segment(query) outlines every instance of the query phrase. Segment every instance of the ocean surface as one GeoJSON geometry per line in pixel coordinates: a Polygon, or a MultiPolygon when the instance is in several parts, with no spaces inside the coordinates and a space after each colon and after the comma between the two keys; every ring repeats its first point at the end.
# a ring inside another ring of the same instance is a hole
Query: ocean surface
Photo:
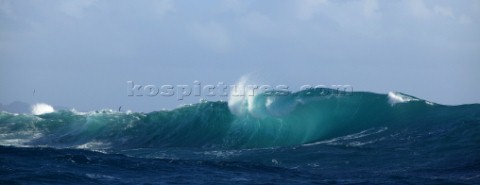
{"type": "Polygon", "coordinates": [[[445,106],[400,93],[379,94],[367,92],[356,92],[343,94],[329,93],[324,89],[311,89],[292,93],[266,93],[246,98],[232,98],[227,102],[217,102],[205,101],[171,110],[143,113],[106,110],[88,112],[66,111],[57,111],[38,115],[0,112],[0,184],[228,184],[454,184],[480,184],[480,104],[445,106]]]}

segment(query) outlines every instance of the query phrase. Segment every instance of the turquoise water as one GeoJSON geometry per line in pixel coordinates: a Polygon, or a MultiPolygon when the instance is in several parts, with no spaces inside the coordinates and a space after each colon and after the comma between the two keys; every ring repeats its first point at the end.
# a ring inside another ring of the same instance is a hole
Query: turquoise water
{"type": "Polygon", "coordinates": [[[102,183],[150,184],[175,182],[192,183],[262,183],[373,184],[480,184],[480,104],[452,106],[440,105],[400,93],[378,94],[366,92],[356,92],[348,94],[330,94],[318,88],[294,93],[276,94],[268,93],[249,98],[242,98],[225,102],[203,102],[167,111],[157,111],[148,113],[122,112],[106,110],[83,113],[74,111],[60,111],[39,115],[0,113],[0,182],[33,184],[102,183]]]}

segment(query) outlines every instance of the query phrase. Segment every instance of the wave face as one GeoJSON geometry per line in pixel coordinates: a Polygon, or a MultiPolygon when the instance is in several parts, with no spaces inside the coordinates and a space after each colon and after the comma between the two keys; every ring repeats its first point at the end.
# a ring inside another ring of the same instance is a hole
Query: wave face
{"type": "Polygon", "coordinates": [[[73,111],[56,111],[39,115],[0,113],[0,160],[0,179],[0,183],[55,182],[59,184],[67,183],[73,178],[82,183],[128,183],[175,182],[179,179],[195,179],[186,183],[243,183],[248,184],[261,182],[294,184],[303,183],[330,184],[479,184],[480,180],[480,104],[453,106],[440,105],[401,93],[378,94],[365,92],[338,95],[329,89],[311,89],[294,93],[286,92],[267,92],[253,97],[237,98],[228,102],[203,102],[171,110],[146,113],[128,113],[106,110],[84,113],[73,111]],[[54,179],[47,177],[57,173],[54,179]],[[44,171],[36,171],[40,166],[44,171]]]}

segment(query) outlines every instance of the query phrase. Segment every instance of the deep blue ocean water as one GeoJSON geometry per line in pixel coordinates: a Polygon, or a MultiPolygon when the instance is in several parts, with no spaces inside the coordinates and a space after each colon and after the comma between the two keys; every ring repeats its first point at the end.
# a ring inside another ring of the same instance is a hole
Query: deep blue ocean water
{"type": "Polygon", "coordinates": [[[157,111],[148,113],[120,112],[105,110],[88,112],[60,111],[39,115],[0,113],[0,184],[302,184],[480,184],[480,104],[452,106],[440,105],[400,93],[379,94],[364,92],[357,92],[346,95],[326,94],[318,95],[318,89],[297,92],[279,96],[259,95],[249,99],[231,100],[227,102],[203,102],[166,111],[157,111]]]}

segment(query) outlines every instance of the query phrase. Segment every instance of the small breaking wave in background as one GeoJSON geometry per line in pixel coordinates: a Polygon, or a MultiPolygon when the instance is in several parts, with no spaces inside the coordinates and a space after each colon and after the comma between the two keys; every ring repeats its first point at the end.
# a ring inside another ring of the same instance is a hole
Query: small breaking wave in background
{"type": "Polygon", "coordinates": [[[51,113],[55,111],[53,107],[52,106],[45,103],[37,103],[32,106],[32,112],[30,112],[34,115],[39,115],[49,113],[51,113]]]}

